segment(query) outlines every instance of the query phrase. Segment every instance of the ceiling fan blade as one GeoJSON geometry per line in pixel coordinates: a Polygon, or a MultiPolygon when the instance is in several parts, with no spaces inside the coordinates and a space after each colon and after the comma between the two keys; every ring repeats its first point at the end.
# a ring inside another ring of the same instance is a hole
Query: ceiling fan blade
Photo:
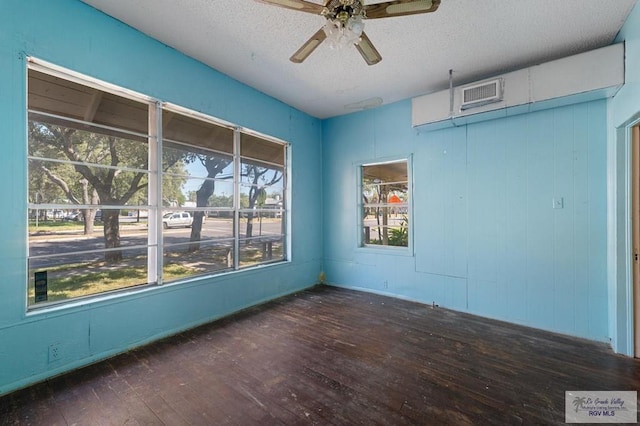
{"type": "Polygon", "coordinates": [[[355,44],[356,49],[358,50],[368,65],[374,65],[380,62],[382,58],[380,54],[373,45],[367,35],[363,31],[359,42],[355,44]]]}
{"type": "Polygon", "coordinates": [[[416,14],[427,13],[436,11],[442,0],[395,0],[376,4],[366,5],[364,7],[367,19],[372,19],[416,14]]]}
{"type": "Polygon", "coordinates": [[[316,14],[321,14],[325,7],[322,5],[302,0],[256,0],[258,2],[281,7],[304,12],[316,14]]]}
{"type": "Polygon", "coordinates": [[[323,27],[308,40],[291,56],[290,61],[297,63],[302,63],[327,37],[323,27]]]}

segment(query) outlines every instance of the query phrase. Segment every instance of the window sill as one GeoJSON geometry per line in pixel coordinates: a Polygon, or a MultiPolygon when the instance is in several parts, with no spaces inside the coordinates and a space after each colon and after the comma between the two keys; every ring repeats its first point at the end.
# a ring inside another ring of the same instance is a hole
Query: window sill
{"type": "Polygon", "coordinates": [[[362,251],[362,252],[379,254],[395,256],[412,257],[414,254],[412,248],[408,247],[387,246],[371,245],[365,245],[357,248],[357,251],[362,251]]]}
{"type": "Polygon", "coordinates": [[[70,312],[78,312],[106,305],[124,303],[138,299],[148,297],[152,294],[159,294],[163,292],[171,292],[196,286],[219,284],[223,282],[240,276],[247,277],[253,274],[258,274],[267,269],[290,266],[292,260],[281,260],[252,266],[217,274],[197,276],[169,282],[160,285],[156,284],[145,284],[115,291],[102,293],[64,301],[45,303],[38,305],[30,305],[25,312],[25,318],[32,319],[68,314],[70,312]]]}

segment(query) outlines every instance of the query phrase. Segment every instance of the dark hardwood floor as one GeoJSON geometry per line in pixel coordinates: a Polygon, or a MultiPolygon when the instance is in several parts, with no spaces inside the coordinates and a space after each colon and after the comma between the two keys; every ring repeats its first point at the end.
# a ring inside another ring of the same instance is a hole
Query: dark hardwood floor
{"type": "Polygon", "coordinates": [[[640,361],[613,354],[605,345],[414,303],[371,294],[320,286],[240,313],[0,398],[0,424],[50,425],[163,424],[169,425],[272,424],[552,424],[564,424],[565,390],[637,390],[640,386],[640,361]]]}

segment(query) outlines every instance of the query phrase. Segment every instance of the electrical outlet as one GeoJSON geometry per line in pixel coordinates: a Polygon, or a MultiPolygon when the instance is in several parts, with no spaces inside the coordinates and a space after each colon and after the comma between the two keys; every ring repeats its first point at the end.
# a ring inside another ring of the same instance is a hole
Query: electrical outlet
{"type": "Polygon", "coordinates": [[[563,197],[552,198],[553,208],[554,209],[563,209],[564,207],[564,202],[563,197]]]}
{"type": "Polygon", "coordinates": [[[48,355],[48,362],[51,363],[60,360],[62,356],[62,353],[60,344],[56,343],[57,344],[52,344],[49,346],[48,355]]]}
{"type": "Polygon", "coordinates": [[[388,289],[388,282],[386,279],[383,283],[383,287],[384,289],[388,289]]]}

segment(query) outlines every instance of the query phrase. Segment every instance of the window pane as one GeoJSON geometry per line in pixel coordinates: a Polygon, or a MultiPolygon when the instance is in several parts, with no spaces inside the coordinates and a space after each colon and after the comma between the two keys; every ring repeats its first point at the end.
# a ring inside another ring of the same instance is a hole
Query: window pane
{"type": "MultiPolygon", "coordinates": [[[[119,210],[93,210],[93,222],[85,224],[85,210],[54,210],[29,209],[29,256],[56,256],[62,254],[105,249],[107,244],[104,237],[105,229],[103,214],[114,211],[117,215],[119,210]]],[[[117,217],[118,239],[120,247],[141,246],[147,246],[148,228],[147,224],[148,216],[148,210],[129,210],[121,212],[117,217]]]]}
{"type": "Polygon", "coordinates": [[[277,185],[274,187],[265,187],[241,185],[240,188],[240,207],[243,209],[282,209],[284,205],[284,200],[283,196],[284,190],[277,185]]]}
{"type": "Polygon", "coordinates": [[[263,210],[241,210],[240,217],[240,256],[239,261],[241,267],[267,262],[284,259],[284,244],[285,224],[283,211],[263,210]]]}
{"type": "Polygon", "coordinates": [[[165,110],[162,115],[163,123],[163,138],[169,140],[224,153],[233,154],[233,129],[214,124],[194,117],[190,117],[174,112],[165,110]]]}
{"type": "MultiPolygon", "coordinates": [[[[233,173],[234,167],[233,156],[198,147],[188,146],[171,142],[165,142],[163,149],[163,160],[164,168],[163,183],[163,205],[174,207],[178,206],[193,207],[233,207],[233,173]]],[[[203,122],[203,126],[226,132],[227,129],[203,122]]],[[[201,128],[193,124],[194,118],[185,118],[196,130],[201,128]]],[[[233,137],[232,132],[227,141],[232,144],[233,137]]],[[[191,138],[195,144],[197,134],[192,134],[191,138]]],[[[181,116],[175,114],[171,122],[181,116]]]]}
{"type": "Polygon", "coordinates": [[[253,238],[277,236],[284,234],[284,223],[281,211],[259,210],[241,210],[240,217],[240,236],[244,238],[253,238]]]}
{"type": "Polygon", "coordinates": [[[102,210],[91,210],[94,221],[85,224],[85,214],[88,210],[48,210],[30,209],[29,214],[29,286],[29,305],[35,303],[34,282],[36,272],[46,272],[48,277],[48,301],[59,301],[72,298],[91,295],[147,283],[147,247],[148,229],[147,225],[148,211],[134,209],[121,212],[118,216],[118,224],[119,248],[105,251],[106,243],[102,210]]]}
{"type": "MultiPolygon", "coordinates": [[[[108,262],[104,259],[109,256],[114,256],[114,252],[100,251],[96,252],[72,253],[65,255],[29,259],[28,305],[32,306],[36,303],[35,280],[37,274],[46,273],[46,284],[44,290],[45,299],[42,298],[43,288],[40,280],[38,288],[38,302],[47,302],[60,301],[122,289],[147,283],[147,248],[141,248],[129,249],[123,248],[117,252],[122,258],[117,262],[108,262]]],[[[65,249],[67,244],[37,243],[32,244],[38,246],[38,252],[53,252],[57,249],[65,249]]],[[[85,244],[81,239],[71,240],[70,244],[82,250],[92,245],[92,241],[85,244]]]]}
{"type": "Polygon", "coordinates": [[[165,141],[163,148],[163,171],[170,174],[188,177],[215,178],[222,179],[233,179],[233,157],[229,155],[219,153],[195,147],[190,147],[183,145],[165,141]]]}
{"type": "Polygon", "coordinates": [[[198,242],[164,246],[164,256],[163,277],[165,282],[169,282],[196,276],[210,274],[230,269],[232,269],[234,264],[233,255],[233,241],[202,241],[198,242]]]}
{"type": "Polygon", "coordinates": [[[33,203],[70,204],[98,204],[124,205],[132,202],[136,205],[147,204],[148,162],[148,143],[137,140],[95,133],[40,121],[29,121],[29,199],[33,203]]]}
{"type": "Polygon", "coordinates": [[[229,208],[233,207],[233,182],[210,179],[196,178],[188,178],[164,175],[163,180],[163,206],[168,207],[224,207],[229,208]]]}
{"type": "Polygon", "coordinates": [[[184,278],[209,274],[233,267],[233,248],[234,224],[232,211],[216,211],[217,217],[208,217],[205,211],[170,211],[163,215],[164,266],[164,281],[178,280],[184,278]],[[200,230],[191,221],[191,227],[187,228],[180,226],[167,226],[167,221],[176,220],[184,220],[185,215],[192,216],[202,215],[203,219],[200,230]]]}
{"type": "MultiPolygon", "coordinates": [[[[28,69],[28,108],[32,111],[37,111],[45,113],[143,134],[148,135],[148,104],[123,97],[71,81],[30,69],[28,69]]],[[[76,128],[86,128],[83,124],[75,123],[76,128]]]]}
{"type": "Polygon", "coordinates": [[[240,241],[240,254],[239,263],[241,267],[251,266],[262,263],[275,261],[284,260],[284,238],[282,237],[273,236],[271,237],[253,238],[248,240],[242,239],[240,241]]]}
{"type": "Polygon", "coordinates": [[[241,166],[241,182],[245,184],[282,188],[284,184],[283,177],[283,168],[266,164],[248,161],[249,160],[242,159],[241,166]]]}
{"type": "Polygon", "coordinates": [[[148,198],[148,171],[135,171],[93,166],[85,166],[75,167],[71,164],[35,159],[29,159],[29,202],[39,204],[80,204],[84,205],[102,203],[102,205],[146,205],[148,198]],[[98,186],[94,186],[91,182],[97,182],[98,186]]]}
{"type": "Polygon", "coordinates": [[[284,171],[281,167],[260,165],[253,163],[247,163],[243,158],[242,167],[240,193],[240,208],[245,209],[282,209],[284,205],[284,171]]]}
{"type": "Polygon", "coordinates": [[[283,166],[285,165],[285,145],[266,140],[256,136],[243,133],[241,135],[241,156],[245,159],[250,159],[257,160],[260,162],[283,166]]]}
{"type": "Polygon", "coordinates": [[[213,212],[203,211],[168,211],[163,214],[162,219],[162,223],[164,230],[164,238],[165,244],[183,243],[189,241],[196,241],[214,239],[226,239],[233,238],[233,211],[217,211],[213,212]],[[200,228],[193,226],[197,223],[199,216],[202,223],[200,228]]]}
{"type": "Polygon", "coordinates": [[[234,227],[233,225],[234,221],[230,211],[217,211],[215,217],[211,215],[211,212],[206,216],[202,226],[201,235],[202,233],[202,240],[229,239],[234,237],[234,227]]]}

